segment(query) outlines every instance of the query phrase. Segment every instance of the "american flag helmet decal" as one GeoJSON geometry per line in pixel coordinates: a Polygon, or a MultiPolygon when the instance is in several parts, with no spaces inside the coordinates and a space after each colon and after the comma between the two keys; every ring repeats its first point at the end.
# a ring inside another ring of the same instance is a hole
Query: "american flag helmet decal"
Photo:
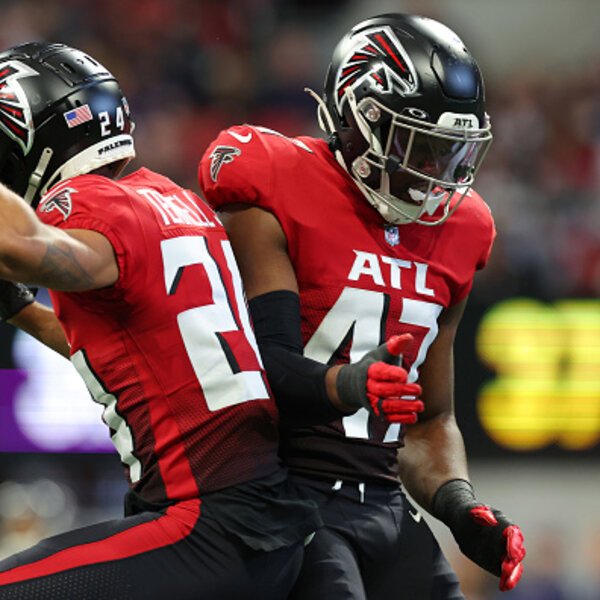
{"type": "Polygon", "coordinates": [[[85,103],[85,105],[77,107],[76,108],[66,112],[63,115],[69,128],[73,127],[92,120],[93,118],[89,105],[85,103]]]}

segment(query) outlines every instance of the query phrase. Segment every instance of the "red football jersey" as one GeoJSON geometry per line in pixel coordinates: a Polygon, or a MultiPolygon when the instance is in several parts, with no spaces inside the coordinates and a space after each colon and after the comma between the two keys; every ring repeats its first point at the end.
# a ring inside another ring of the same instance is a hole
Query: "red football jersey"
{"type": "Polygon", "coordinates": [[[36,212],[44,222],[65,229],[87,229],[101,232],[113,245],[119,269],[119,279],[112,287],[77,293],[51,292],[53,306],[71,345],[71,359],[84,379],[94,400],[106,406],[103,415],[134,489],[150,501],[185,499],[268,474],[277,469],[277,414],[251,328],[239,275],[227,235],[212,209],[191,192],[144,168],[117,181],[94,175],[84,175],[59,183],[42,200],[36,212]]]}
{"type": "MultiPolygon", "coordinates": [[[[471,289],[474,272],[486,265],[496,231],[489,209],[473,190],[444,224],[430,227],[414,224],[397,226],[387,225],[378,212],[370,206],[345,170],[337,163],[324,140],[306,137],[292,139],[260,127],[240,126],[222,132],[204,153],[199,172],[200,185],[208,202],[216,209],[230,203],[248,203],[263,207],[276,215],[287,237],[289,253],[299,284],[305,356],[326,363],[357,360],[395,333],[411,332],[416,341],[402,359],[411,381],[418,380],[418,371],[438,330],[437,319],[443,309],[464,299],[471,289]]],[[[363,410],[327,426],[294,429],[284,441],[284,458],[295,471],[315,476],[339,478],[356,481],[397,481],[396,449],[402,444],[401,425],[382,422],[363,410]]]]}

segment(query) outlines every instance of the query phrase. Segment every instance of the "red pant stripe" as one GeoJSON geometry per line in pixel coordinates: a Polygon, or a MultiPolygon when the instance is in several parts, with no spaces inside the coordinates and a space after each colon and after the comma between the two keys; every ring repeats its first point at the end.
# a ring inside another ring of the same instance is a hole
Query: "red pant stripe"
{"type": "Polygon", "coordinates": [[[186,537],[192,530],[200,513],[200,498],[177,503],[178,504],[168,508],[165,515],[155,520],[141,524],[102,540],[65,549],[53,555],[32,563],[19,566],[0,574],[0,586],[53,574],[62,571],[82,566],[126,558],[172,544],[186,537]]]}

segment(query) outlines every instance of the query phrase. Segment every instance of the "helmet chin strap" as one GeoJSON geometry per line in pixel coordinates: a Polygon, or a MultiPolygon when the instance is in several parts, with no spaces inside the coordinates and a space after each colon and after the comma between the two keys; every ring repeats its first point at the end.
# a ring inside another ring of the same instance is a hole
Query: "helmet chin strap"
{"type": "Polygon", "coordinates": [[[27,189],[24,195],[24,200],[31,205],[34,197],[40,185],[40,183],[51,159],[54,151],[49,147],[45,147],[41,153],[40,158],[36,167],[30,176],[27,189]]]}
{"type": "Polygon", "coordinates": [[[440,192],[434,193],[431,188],[433,187],[431,183],[426,193],[418,189],[410,188],[408,190],[408,194],[412,200],[424,206],[424,211],[431,216],[436,211],[447,192],[440,192]]]}
{"type": "Polygon", "coordinates": [[[423,191],[415,188],[409,188],[407,192],[414,204],[408,201],[404,201],[393,195],[390,190],[390,179],[388,174],[383,171],[380,182],[380,188],[376,191],[368,187],[361,182],[357,173],[354,178],[355,182],[366,198],[378,211],[386,221],[398,225],[415,223],[432,226],[443,223],[451,214],[448,210],[449,206],[446,204],[442,218],[433,222],[424,221],[419,218],[425,213],[431,215],[435,212],[449,192],[445,191],[433,192],[434,182],[430,181],[427,190],[423,191]]]}
{"type": "MultiPolygon", "coordinates": [[[[318,105],[317,116],[319,125],[322,131],[327,135],[329,135],[336,132],[334,123],[330,113],[323,99],[315,92],[309,88],[304,88],[304,91],[310,94],[316,101],[318,105]]],[[[348,172],[350,172],[339,149],[334,149],[334,155],[338,163],[348,172]]]]}
{"type": "MultiPolygon", "coordinates": [[[[390,176],[384,171],[382,171],[379,191],[370,190],[371,202],[388,221],[395,224],[405,224],[413,222],[423,213],[422,201],[413,205],[409,203],[403,203],[402,207],[398,206],[399,200],[390,192],[390,176]]],[[[418,190],[409,190],[409,195],[411,191],[418,192],[418,190]]]]}

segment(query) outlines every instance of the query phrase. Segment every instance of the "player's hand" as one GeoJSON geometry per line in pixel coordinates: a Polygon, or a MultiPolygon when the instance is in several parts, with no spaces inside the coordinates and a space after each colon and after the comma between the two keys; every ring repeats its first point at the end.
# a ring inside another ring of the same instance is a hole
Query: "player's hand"
{"type": "Polygon", "coordinates": [[[413,339],[410,333],[391,337],[388,341],[368,353],[358,362],[345,365],[338,372],[336,386],[340,402],[349,409],[356,409],[364,407],[377,416],[394,423],[415,423],[419,414],[424,408],[423,402],[415,398],[422,394],[421,386],[415,383],[407,383],[407,372],[400,365],[402,353],[412,344],[413,339]]]}
{"type": "Polygon", "coordinates": [[[522,562],[526,554],[523,535],[519,527],[508,519],[498,510],[478,502],[469,483],[463,480],[453,480],[441,486],[434,499],[433,514],[448,525],[462,552],[477,564],[500,578],[499,589],[504,592],[513,589],[520,579],[523,571],[522,562]]]}
{"type": "Polygon", "coordinates": [[[0,279],[0,322],[8,320],[34,301],[37,288],[31,289],[23,284],[0,279]]]}

